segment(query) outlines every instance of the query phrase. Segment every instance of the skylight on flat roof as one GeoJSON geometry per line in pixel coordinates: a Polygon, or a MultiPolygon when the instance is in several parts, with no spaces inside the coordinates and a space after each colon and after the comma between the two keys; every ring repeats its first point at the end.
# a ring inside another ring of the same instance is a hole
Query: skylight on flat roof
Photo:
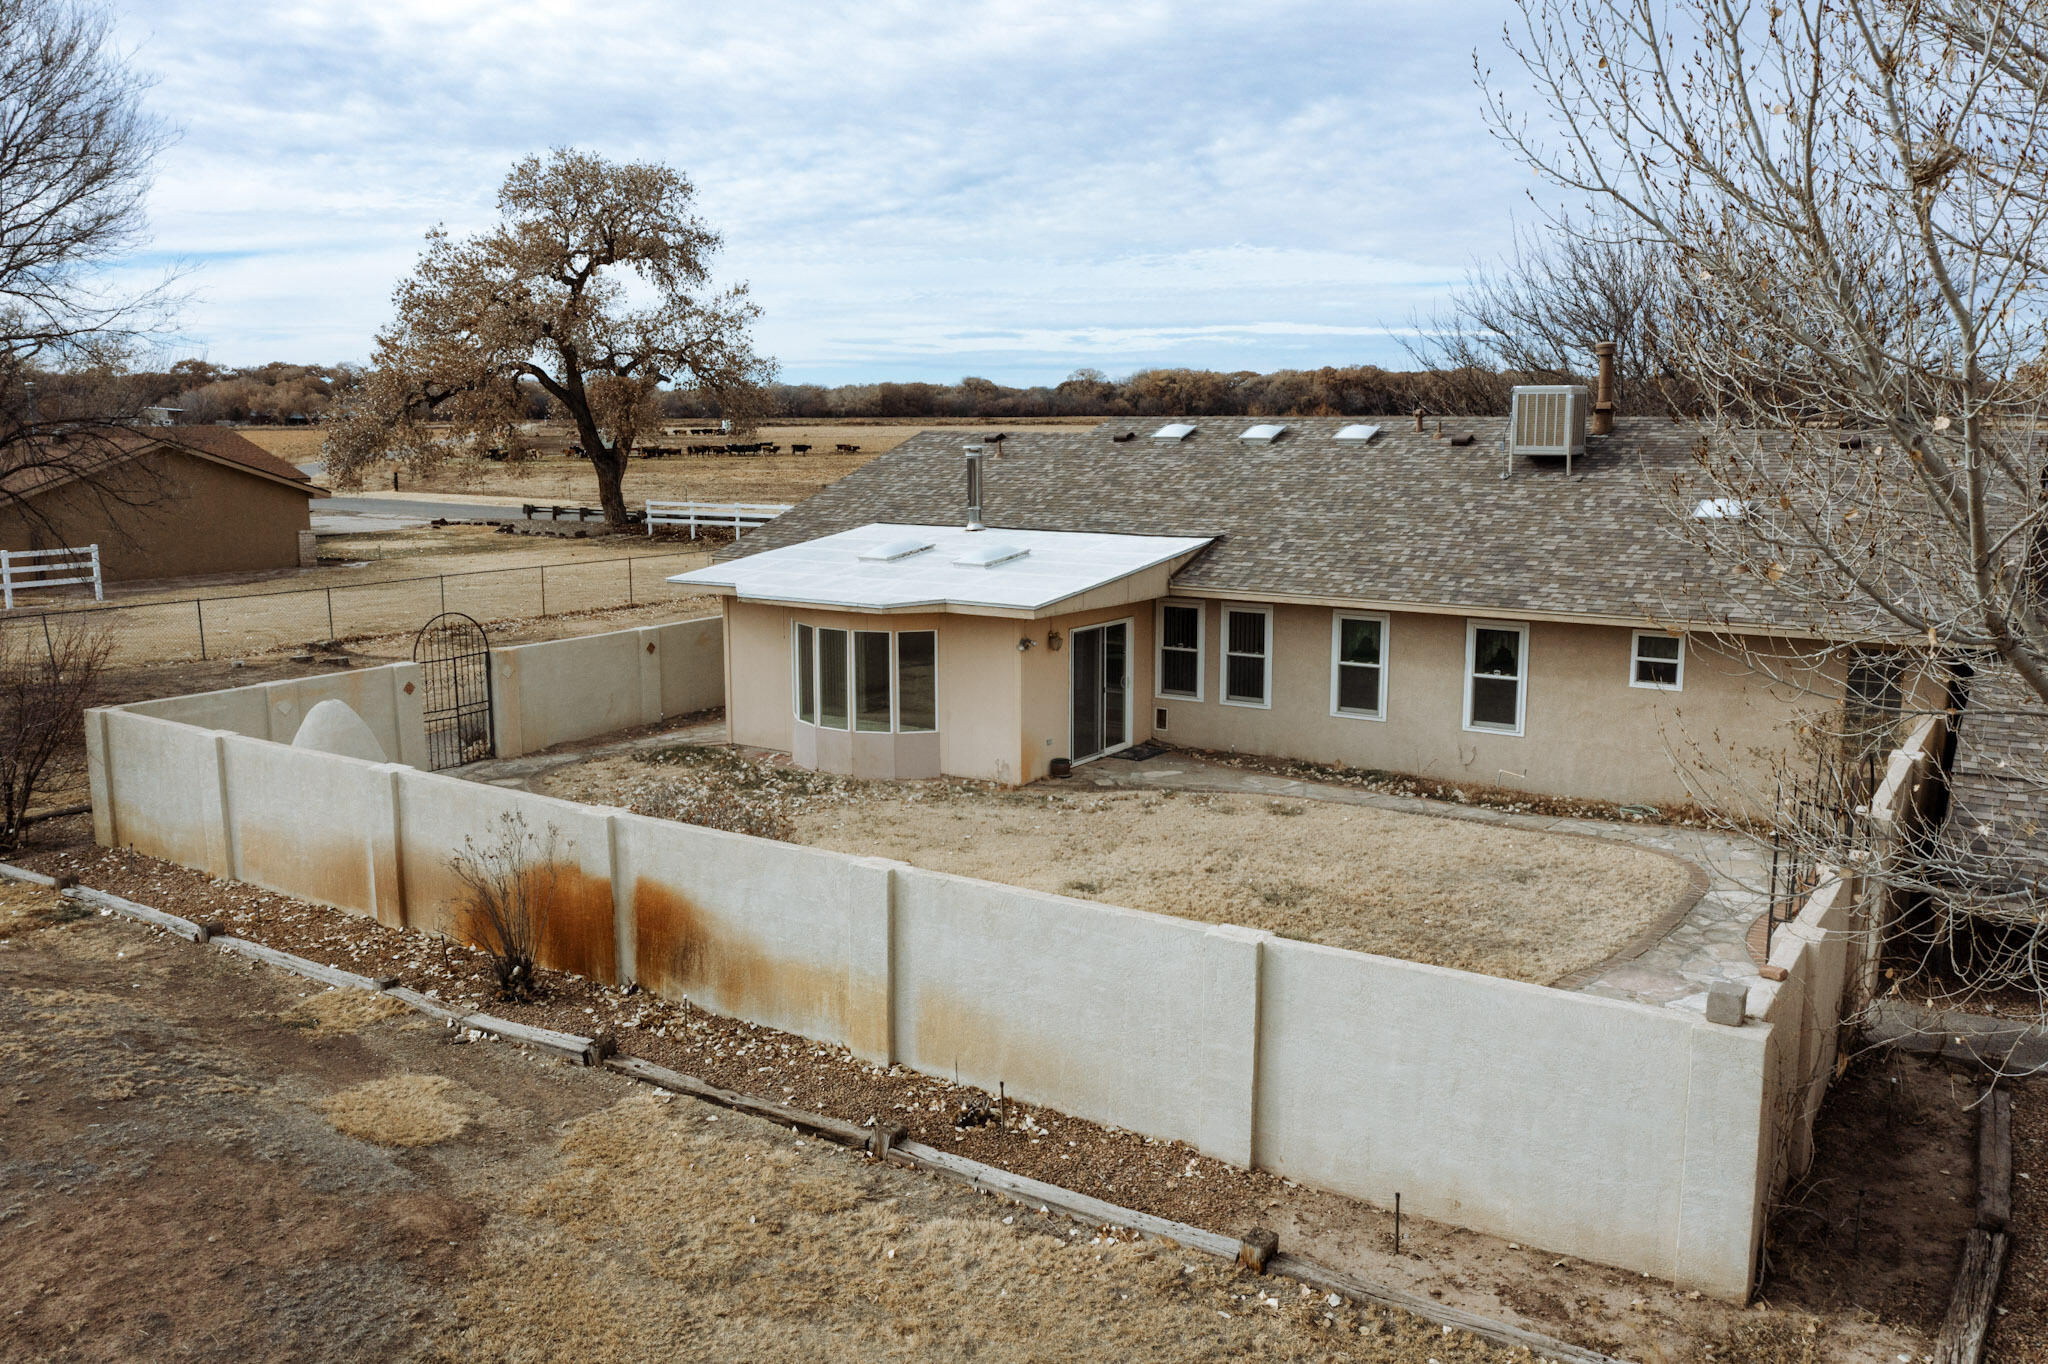
{"type": "Polygon", "coordinates": [[[870,562],[896,562],[927,551],[934,547],[929,540],[916,538],[899,538],[869,548],[858,555],[859,560],[870,562]]]}
{"type": "Polygon", "coordinates": [[[969,549],[953,561],[959,566],[989,568],[1026,557],[1030,552],[1028,547],[1002,542],[992,542],[969,549]]]}
{"type": "Polygon", "coordinates": [[[1268,443],[1277,439],[1288,429],[1284,424],[1262,423],[1248,428],[1240,435],[1239,440],[1268,443]]]}
{"type": "Polygon", "coordinates": [[[1342,441],[1370,441],[1381,431],[1380,426],[1372,424],[1353,424],[1342,427],[1336,434],[1334,439],[1342,441]]]}
{"type": "Polygon", "coordinates": [[[1183,440],[1195,433],[1196,427],[1189,423],[1170,423],[1162,426],[1153,433],[1153,438],[1160,440],[1183,440]]]}

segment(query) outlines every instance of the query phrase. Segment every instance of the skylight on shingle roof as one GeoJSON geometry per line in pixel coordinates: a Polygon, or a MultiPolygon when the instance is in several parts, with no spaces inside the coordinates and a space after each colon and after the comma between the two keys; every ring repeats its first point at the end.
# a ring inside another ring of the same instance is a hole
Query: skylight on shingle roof
{"type": "Polygon", "coordinates": [[[1163,425],[1153,433],[1153,439],[1162,440],[1184,440],[1193,434],[1197,428],[1192,424],[1175,422],[1163,425]]]}
{"type": "Polygon", "coordinates": [[[1372,424],[1351,424],[1343,427],[1337,432],[1334,438],[1341,441],[1358,441],[1363,442],[1372,440],[1381,430],[1380,426],[1372,424]]]}
{"type": "Polygon", "coordinates": [[[1741,519],[1749,514],[1751,504],[1741,499],[1721,497],[1700,500],[1692,511],[1693,518],[1702,520],[1715,519],[1741,519]]]}
{"type": "Polygon", "coordinates": [[[1248,428],[1239,436],[1240,440],[1253,442],[1270,443],[1286,432],[1288,428],[1284,424],[1262,423],[1248,428]]]}

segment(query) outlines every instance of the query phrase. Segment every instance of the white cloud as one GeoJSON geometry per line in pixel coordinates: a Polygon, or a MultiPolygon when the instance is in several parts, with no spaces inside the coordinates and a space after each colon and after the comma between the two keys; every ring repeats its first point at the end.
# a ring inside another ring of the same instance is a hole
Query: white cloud
{"type": "Polygon", "coordinates": [[[488,222],[498,181],[514,158],[558,143],[671,163],[693,177],[704,216],[726,233],[721,274],[748,280],[766,313],[760,337],[794,379],[957,377],[979,359],[994,378],[1056,378],[1074,364],[1208,363],[1247,367],[1399,359],[1396,331],[1477,253],[1497,251],[1528,181],[1485,137],[1469,77],[1471,49],[1491,45],[1509,0],[1115,4],[1037,2],[685,5],[619,0],[600,7],[538,0],[228,6],[191,0],[129,0],[123,32],[158,81],[153,106],[184,129],[151,199],[157,250],[201,262],[187,332],[218,361],[363,358],[393,287],[432,223],[467,231],[488,222]]]}

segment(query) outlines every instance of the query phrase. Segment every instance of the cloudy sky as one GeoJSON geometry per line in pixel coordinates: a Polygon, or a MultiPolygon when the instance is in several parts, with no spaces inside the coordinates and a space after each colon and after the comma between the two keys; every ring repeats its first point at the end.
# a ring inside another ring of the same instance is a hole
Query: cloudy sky
{"type": "Polygon", "coordinates": [[[1153,363],[1245,368],[1401,360],[1398,332],[1479,257],[1500,252],[1533,180],[1485,136],[1470,75],[1473,50],[1494,61],[1512,0],[988,0],[867,0],[844,4],[528,0],[116,1],[136,62],[156,79],[152,107],[182,129],[151,201],[156,254],[196,266],[183,350],[224,363],[361,360],[429,225],[473,231],[490,221],[496,187],[514,158],[560,144],[682,168],[696,183],[702,215],[725,234],[720,277],[748,281],[765,313],[758,337],[793,382],[984,375],[1005,382],[1055,381],[1080,365],[1121,373],[1153,363]]]}

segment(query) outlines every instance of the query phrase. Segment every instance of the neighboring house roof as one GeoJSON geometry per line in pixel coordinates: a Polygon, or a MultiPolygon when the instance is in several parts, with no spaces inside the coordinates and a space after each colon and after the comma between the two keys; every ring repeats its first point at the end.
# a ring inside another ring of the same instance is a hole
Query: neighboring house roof
{"type": "Polygon", "coordinates": [[[2048,707],[2005,668],[1982,670],[1971,683],[1969,704],[1958,719],[1956,747],[1950,782],[1950,830],[1974,851],[2001,861],[2012,859],[2031,868],[2030,881],[2048,864],[2048,707]]]}
{"type": "Polygon", "coordinates": [[[966,531],[963,526],[884,524],[868,525],[671,577],[668,582],[684,586],[725,588],[742,599],[863,611],[976,610],[1037,613],[1200,551],[1209,541],[1199,538],[1007,530],[966,531]]]}
{"type": "Polygon", "coordinates": [[[69,451],[59,444],[23,467],[0,468],[0,494],[22,498],[38,496],[87,476],[101,475],[143,454],[167,448],[279,483],[312,497],[324,495],[300,469],[225,427],[199,425],[170,428],[110,430],[76,442],[69,451]]]}
{"type": "MultiPolygon", "coordinates": [[[[1560,466],[1519,459],[1504,480],[1503,418],[1443,418],[1443,432],[1475,437],[1463,447],[1415,430],[1412,418],[1377,417],[1382,433],[1367,442],[1334,438],[1357,418],[1288,418],[1284,435],[1269,443],[1239,440],[1254,418],[1185,418],[1197,429],[1183,440],[1154,440],[1150,434],[1170,418],[1111,421],[1086,434],[1010,430],[984,461],[983,521],[991,527],[1214,538],[1215,544],[1173,578],[1178,591],[1269,600],[1294,599],[1490,615],[1638,622],[1704,622],[1798,634],[1824,633],[1781,596],[1712,566],[1682,538],[1673,520],[1674,480],[1686,480],[1694,469],[1692,431],[1661,419],[1622,418],[1614,435],[1592,437],[1568,479],[1560,466]]],[[[744,557],[871,523],[957,524],[966,509],[962,447],[979,436],[971,431],[921,433],[740,540],[720,557],[744,557]]]]}

